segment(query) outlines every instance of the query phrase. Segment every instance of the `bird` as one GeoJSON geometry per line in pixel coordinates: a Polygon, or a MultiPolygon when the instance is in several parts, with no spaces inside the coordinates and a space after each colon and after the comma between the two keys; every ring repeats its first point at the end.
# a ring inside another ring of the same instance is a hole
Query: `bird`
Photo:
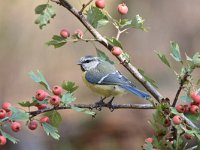
{"type": "Polygon", "coordinates": [[[82,78],[84,82],[93,92],[97,93],[101,96],[101,100],[98,102],[102,102],[107,98],[112,96],[112,97],[109,102],[111,104],[114,98],[119,95],[123,95],[129,92],[134,94],[141,98],[145,99],[147,100],[151,98],[150,95],[145,92],[138,89],[132,82],[128,80],[128,78],[123,75],[116,69],[114,65],[107,61],[95,56],[88,55],[80,58],[78,65],[80,65],[81,70],[83,71],[82,78]]]}

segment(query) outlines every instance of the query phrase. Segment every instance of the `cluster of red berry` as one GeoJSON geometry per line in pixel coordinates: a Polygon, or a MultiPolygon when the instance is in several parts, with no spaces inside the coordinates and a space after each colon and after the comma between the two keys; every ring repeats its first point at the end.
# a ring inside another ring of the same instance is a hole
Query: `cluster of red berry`
{"type": "MultiPolygon", "coordinates": [[[[48,107],[49,106],[41,101],[47,100],[50,102],[48,103],[55,107],[59,106],[61,99],[60,101],[60,97],[61,95],[63,90],[61,86],[55,85],[52,89],[53,96],[51,96],[45,91],[40,89],[36,91],[35,98],[36,98],[38,102],[35,106],[40,110],[48,108],[48,107]],[[39,103],[40,101],[41,103],[39,103]]],[[[9,117],[12,115],[12,111],[10,109],[11,105],[9,102],[5,102],[2,104],[2,108],[0,110],[0,119],[4,119],[5,117],[9,117]]],[[[21,130],[21,123],[17,121],[10,121],[9,119],[9,121],[11,124],[11,130],[15,132],[17,132],[21,130]]],[[[28,128],[31,130],[35,130],[38,126],[38,121],[36,120],[30,120],[28,124],[28,128]]],[[[39,121],[41,124],[44,123],[49,123],[49,117],[47,116],[42,116],[39,121]]],[[[3,135],[0,135],[0,145],[5,145],[7,140],[3,135]]]]}
{"type": "MultiPolygon", "coordinates": [[[[74,32],[73,36],[75,36],[80,39],[82,39],[84,34],[82,30],[80,29],[76,29],[74,32]]],[[[60,32],[60,36],[66,39],[66,38],[70,37],[70,32],[66,29],[62,29],[60,32]]]]}
{"type": "MultiPolygon", "coordinates": [[[[9,102],[5,102],[2,104],[2,108],[0,110],[0,119],[4,119],[6,117],[10,117],[12,115],[12,111],[10,111],[11,104],[9,102]]],[[[11,127],[12,131],[17,132],[21,129],[21,124],[18,122],[11,122],[11,127]]],[[[7,141],[5,137],[2,135],[0,137],[0,145],[5,145],[7,141]]]]}
{"type": "MultiPolygon", "coordinates": [[[[128,8],[125,3],[122,3],[118,5],[118,12],[123,15],[127,14],[128,12],[128,8]]],[[[96,0],[95,3],[96,7],[97,7],[101,9],[105,8],[106,5],[105,0],[96,0]]]]}

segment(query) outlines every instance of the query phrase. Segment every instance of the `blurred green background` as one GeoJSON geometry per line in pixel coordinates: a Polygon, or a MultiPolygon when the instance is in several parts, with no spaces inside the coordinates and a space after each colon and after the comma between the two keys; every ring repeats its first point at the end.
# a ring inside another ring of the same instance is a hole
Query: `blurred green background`
{"type": "MultiPolygon", "coordinates": [[[[82,81],[80,68],[76,64],[81,56],[90,54],[95,55],[95,50],[92,44],[82,42],[74,44],[68,44],[58,49],[45,45],[45,42],[49,41],[54,34],[59,34],[61,29],[68,28],[72,34],[75,29],[79,28],[85,31],[85,28],[80,24],[78,20],[65,9],[53,3],[57,15],[48,26],[41,30],[33,23],[37,16],[34,13],[34,8],[40,4],[46,3],[45,0],[11,0],[9,1],[1,1],[0,8],[0,104],[4,101],[8,101],[16,105],[18,101],[30,100],[40,86],[32,81],[28,76],[28,72],[32,70],[35,71],[38,69],[45,75],[50,85],[61,84],[63,80],[68,80],[76,82],[80,87],[75,94],[77,98],[76,103],[91,103],[98,100],[98,96],[94,94],[86,88],[82,81]]],[[[158,0],[124,0],[129,8],[128,19],[139,13],[145,20],[145,25],[149,28],[149,32],[143,32],[139,30],[130,30],[128,34],[122,35],[120,39],[123,43],[125,50],[131,55],[131,61],[136,67],[141,68],[154,79],[155,79],[159,87],[159,91],[166,97],[173,98],[178,87],[178,83],[174,74],[166,66],[161,63],[154,52],[154,50],[159,50],[167,54],[169,53],[169,42],[173,40],[179,43],[180,49],[187,52],[190,56],[200,48],[200,8],[200,0],[195,0],[191,1],[185,0],[162,1],[158,0]]],[[[6,146],[0,148],[3,150],[48,150],[67,150],[76,150],[80,149],[85,150],[112,150],[110,149],[121,150],[140,149],[140,146],[144,143],[144,139],[152,135],[152,131],[148,122],[153,111],[149,110],[116,110],[111,113],[108,109],[104,109],[93,119],[89,116],[68,110],[60,111],[63,117],[63,121],[59,129],[61,136],[60,140],[56,141],[47,136],[40,127],[35,131],[28,131],[25,126],[22,131],[16,134],[12,132],[12,135],[20,139],[20,143],[16,145],[9,142],[6,146]]],[[[130,94],[122,97],[116,98],[115,103],[145,103],[146,101],[140,99],[130,94]]],[[[120,17],[117,12],[117,5],[123,1],[106,0],[107,5],[106,9],[116,18],[120,17]]],[[[126,70],[120,66],[117,60],[107,52],[105,48],[98,44],[97,47],[106,52],[112,60],[116,62],[116,67],[127,76],[130,80],[134,80],[126,70]]],[[[110,24],[107,28],[103,28],[99,30],[104,36],[116,36],[116,31],[110,24]]],[[[87,0],[69,0],[77,9],[81,9],[81,4],[87,0]]],[[[142,89],[142,86],[135,82],[136,85],[142,89]]],[[[199,72],[196,72],[196,76],[199,76],[199,72]]],[[[91,37],[88,33],[86,36],[91,37]]]]}

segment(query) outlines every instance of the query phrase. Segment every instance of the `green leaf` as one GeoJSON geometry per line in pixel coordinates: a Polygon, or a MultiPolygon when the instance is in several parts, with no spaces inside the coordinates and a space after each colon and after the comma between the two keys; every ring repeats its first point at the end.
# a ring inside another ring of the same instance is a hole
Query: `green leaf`
{"type": "Polygon", "coordinates": [[[74,84],[76,83],[75,82],[67,81],[68,82],[64,81],[63,81],[62,85],[61,85],[63,89],[71,93],[73,93],[77,88],[78,90],[78,86],[74,84]]]}
{"type": "Polygon", "coordinates": [[[19,102],[18,104],[23,107],[28,107],[35,106],[37,103],[37,101],[31,101],[33,102],[27,101],[23,102],[19,102]]]}
{"type": "Polygon", "coordinates": [[[35,24],[38,24],[40,28],[41,29],[49,23],[50,23],[50,19],[55,17],[55,15],[56,15],[54,10],[52,6],[49,4],[42,4],[38,6],[35,8],[35,14],[39,15],[37,19],[35,20],[35,24]]]}
{"type": "Polygon", "coordinates": [[[130,20],[126,19],[123,19],[118,22],[117,23],[120,28],[131,28],[140,29],[144,31],[148,31],[147,30],[144,26],[144,20],[138,13],[134,18],[130,20]]]}
{"type": "Polygon", "coordinates": [[[200,85],[200,79],[198,79],[197,84],[198,85],[200,85]]]}
{"type": "Polygon", "coordinates": [[[193,57],[192,60],[193,65],[196,67],[200,67],[200,61],[199,54],[200,53],[196,52],[193,57]]]}
{"type": "Polygon", "coordinates": [[[15,143],[19,142],[19,140],[13,137],[7,133],[0,129],[1,134],[7,139],[11,141],[12,143],[17,144],[15,143]]]}
{"type": "Polygon", "coordinates": [[[146,80],[156,88],[158,88],[158,85],[157,87],[156,82],[145,74],[144,70],[140,69],[138,69],[139,72],[145,79],[146,80]]]}
{"type": "Polygon", "coordinates": [[[153,149],[153,145],[151,143],[147,143],[147,148],[146,146],[144,150],[152,150],[153,149]]]}
{"type": "Polygon", "coordinates": [[[184,96],[179,97],[185,102],[187,103],[191,103],[193,101],[191,97],[186,95],[184,96]]]}
{"type": "Polygon", "coordinates": [[[58,132],[57,128],[56,128],[51,125],[47,123],[42,123],[42,126],[47,135],[49,136],[49,135],[53,137],[54,139],[59,140],[60,136],[58,133],[58,132]]]}
{"type": "Polygon", "coordinates": [[[53,126],[57,128],[58,128],[58,127],[62,121],[62,118],[59,112],[54,110],[55,111],[46,112],[44,115],[49,117],[52,127],[53,126]]]}
{"type": "Polygon", "coordinates": [[[196,123],[200,118],[200,114],[199,113],[195,114],[188,113],[184,115],[194,123],[196,123]]]}
{"type": "Polygon", "coordinates": [[[49,46],[54,46],[54,48],[58,48],[66,44],[67,42],[68,41],[64,38],[60,36],[56,35],[55,34],[52,38],[52,40],[47,42],[46,44],[49,46]]]}
{"type": "Polygon", "coordinates": [[[160,52],[155,51],[162,62],[170,68],[170,64],[165,55],[160,52]]]}
{"type": "Polygon", "coordinates": [[[71,106],[72,110],[74,110],[78,112],[82,112],[88,115],[90,115],[95,116],[96,114],[96,113],[83,108],[76,107],[72,106],[72,108],[71,106]]]}
{"type": "Polygon", "coordinates": [[[111,39],[107,38],[107,39],[109,42],[110,43],[114,46],[119,47],[122,49],[123,49],[122,45],[120,41],[113,37],[111,39]]]}
{"type": "Polygon", "coordinates": [[[64,94],[63,95],[61,101],[66,105],[67,105],[75,101],[76,99],[73,95],[72,93],[66,93],[64,94]]]}
{"type": "Polygon", "coordinates": [[[180,52],[179,47],[177,43],[173,41],[171,41],[170,44],[171,53],[170,54],[175,60],[181,62],[182,61],[180,52]]]}
{"type": "Polygon", "coordinates": [[[110,60],[108,56],[102,51],[100,49],[96,48],[97,56],[101,58],[100,59],[107,61],[112,64],[114,64],[114,62],[110,60]]]}
{"type": "Polygon", "coordinates": [[[33,71],[29,72],[29,76],[36,82],[39,83],[44,86],[47,90],[51,91],[51,89],[45,78],[42,73],[38,70],[36,75],[33,71]]]}
{"type": "Polygon", "coordinates": [[[182,113],[180,113],[175,109],[177,108],[171,107],[170,107],[172,115],[173,114],[178,115],[182,115],[182,113]]]}
{"type": "Polygon", "coordinates": [[[104,14],[103,13],[101,10],[96,7],[92,6],[91,6],[87,12],[87,19],[90,24],[95,28],[99,28],[106,25],[109,21],[108,22],[108,17],[104,14]]]}
{"type": "Polygon", "coordinates": [[[21,111],[18,109],[12,106],[13,107],[10,107],[11,112],[12,110],[12,114],[10,118],[8,119],[15,121],[16,120],[20,120],[25,121],[29,119],[29,114],[25,112],[21,111]]]}

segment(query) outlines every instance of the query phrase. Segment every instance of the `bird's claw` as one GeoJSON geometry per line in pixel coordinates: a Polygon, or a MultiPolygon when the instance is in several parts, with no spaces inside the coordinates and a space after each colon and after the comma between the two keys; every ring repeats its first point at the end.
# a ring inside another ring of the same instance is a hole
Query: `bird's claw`
{"type": "Polygon", "coordinates": [[[95,103],[95,106],[98,111],[101,111],[103,106],[105,106],[105,102],[103,100],[105,99],[101,99],[101,100],[95,103]]]}
{"type": "Polygon", "coordinates": [[[114,99],[114,96],[107,104],[107,105],[111,112],[113,112],[115,108],[114,107],[112,103],[114,99]]]}

